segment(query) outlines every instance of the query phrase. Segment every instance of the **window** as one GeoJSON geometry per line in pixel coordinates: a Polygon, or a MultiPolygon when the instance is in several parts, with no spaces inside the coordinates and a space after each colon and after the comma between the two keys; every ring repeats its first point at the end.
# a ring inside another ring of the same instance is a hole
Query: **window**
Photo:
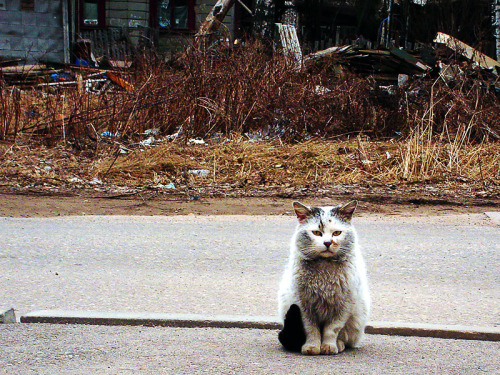
{"type": "Polygon", "coordinates": [[[21,10],[24,11],[34,11],[34,0],[21,0],[21,10]]]}
{"type": "Polygon", "coordinates": [[[105,0],[80,0],[80,26],[83,28],[103,28],[105,25],[105,0]]]}
{"type": "Polygon", "coordinates": [[[156,15],[154,22],[160,29],[185,31],[188,30],[194,30],[195,26],[195,12],[194,8],[195,2],[194,0],[156,0],[156,9],[151,13],[156,15]]]}

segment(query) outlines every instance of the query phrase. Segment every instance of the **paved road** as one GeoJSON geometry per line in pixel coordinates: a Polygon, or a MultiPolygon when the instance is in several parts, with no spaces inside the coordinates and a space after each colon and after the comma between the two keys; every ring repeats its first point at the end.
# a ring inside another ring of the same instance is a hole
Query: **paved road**
{"type": "Polygon", "coordinates": [[[241,329],[219,329],[83,326],[73,326],[38,324],[0,325],[0,341],[2,345],[0,352],[0,374],[16,375],[89,374],[105,375],[110,374],[225,374],[302,374],[356,374],[408,374],[437,375],[498,374],[500,343],[496,342],[466,341],[408,337],[367,336],[363,348],[345,352],[337,356],[308,357],[284,352],[277,343],[277,331],[241,329]]]}
{"type": "MultiPolygon", "coordinates": [[[[21,313],[43,309],[57,309],[243,315],[274,315],[276,310],[276,290],[287,256],[289,239],[295,225],[294,217],[267,216],[157,217],[94,217],[41,218],[0,218],[0,307],[14,307],[21,313]]],[[[442,218],[362,217],[355,220],[363,245],[368,266],[373,299],[372,320],[494,326],[500,324],[500,271],[500,227],[496,226],[482,214],[442,218]]]]}

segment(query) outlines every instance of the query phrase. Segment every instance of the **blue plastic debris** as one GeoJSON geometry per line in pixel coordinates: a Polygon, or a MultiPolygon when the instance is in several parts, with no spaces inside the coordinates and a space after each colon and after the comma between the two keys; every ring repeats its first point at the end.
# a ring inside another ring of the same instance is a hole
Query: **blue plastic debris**
{"type": "Polygon", "coordinates": [[[101,136],[104,137],[118,137],[119,135],[119,133],[114,133],[107,131],[105,131],[101,133],[101,136]]]}

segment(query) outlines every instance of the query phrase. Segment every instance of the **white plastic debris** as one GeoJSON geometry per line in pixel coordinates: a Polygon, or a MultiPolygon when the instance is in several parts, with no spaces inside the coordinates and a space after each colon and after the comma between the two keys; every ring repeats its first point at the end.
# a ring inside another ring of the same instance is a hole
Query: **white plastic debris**
{"type": "Polygon", "coordinates": [[[89,183],[93,185],[100,185],[102,184],[102,180],[100,180],[100,179],[96,177],[97,178],[92,179],[89,183]]]}
{"type": "Polygon", "coordinates": [[[165,136],[165,139],[169,141],[173,141],[177,139],[179,136],[179,132],[176,132],[176,133],[169,135],[165,136]]]}
{"type": "Polygon", "coordinates": [[[188,141],[188,145],[203,145],[207,143],[202,139],[195,139],[193,138],[188,141]]]}
{"type": "Polygon", "coordinates": [[[151,128],[153,129],[148,129],[143,132],[142,134],[145,135],[155,135],[159,134],[160,130],[161,129],[155,128],[151,128]]]}
{"type": "Polygon", "coordinates": [[[172,183],[170,183],[166,185],[162,184],[158,184],[154,186],[154,187],[162,189],[174,189],[176,188],[174,183],[170,182],[172,183]]]}
{"type": "Polygon", "coordinates": [[[147,138],[147,139],[140,142],[138,143],[142,146],[150,146],[154,143],[155,139],[152,135],[151,137],[147,138]]]}
{"type": "Polygon", "coordinates": [[[202,177],[205,177],[210,175],[210,171],[205,169],[201,169],[199,170],[189,170],[188,173],[189,174],[202,177]]]}
{"type": "Polygon", "coordinates": [[[320,85],[316,85],[314,90],[317,95],[323,95],[328,93],[332,91],[331,90],[325,87],[320,85]]]}

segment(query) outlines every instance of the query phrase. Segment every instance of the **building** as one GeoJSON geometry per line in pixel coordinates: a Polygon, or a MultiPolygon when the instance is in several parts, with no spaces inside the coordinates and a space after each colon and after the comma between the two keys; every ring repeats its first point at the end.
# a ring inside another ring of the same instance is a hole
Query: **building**
{"type": "MultiPolygon", "coordinates": [[[[158,51],[174,53],[193,41],[193,35],[212,9],[217,0],[0,0],[0,61],[20,59],[25,61],[74,62],[80,50],[77,42],[82,39],[90,42],[95,57],[105,56],[113,60],[125,60],[138,48],[154,46],[158,51]]],[[[236,0],[225,17],[222,32],[229,36],[241,38],[253,32],[253,27],[258,23],[255,8],[267,4],[273,8],[268,24],[283,21],[291,6],[295,11],[300,41],[306,53],[336,45],[363,43],[366,48],[393,45],[411,48],[415,41],[431,44],[437,31],[448,33],[476,47],[480,44],[482,50],[491,55],[495,53],[491,17],[491,0],[236,0]]]]}
{"type": "MultiPolygon", "coordinates": [[[[217,0],[0,0],[0,60],[21,59],[27,61],[67,62],[74,61],[74,46],[78,39],[91,40],[94,56],[106,55],[114,59],[123,59],[133,48],[153,44],[163,51],[177,49],[190,41],[193,34],[217,0]]],[[[234,8],[225,19],[227,30],[232,32],[235,15],[239,8],[234,8]]]]}

